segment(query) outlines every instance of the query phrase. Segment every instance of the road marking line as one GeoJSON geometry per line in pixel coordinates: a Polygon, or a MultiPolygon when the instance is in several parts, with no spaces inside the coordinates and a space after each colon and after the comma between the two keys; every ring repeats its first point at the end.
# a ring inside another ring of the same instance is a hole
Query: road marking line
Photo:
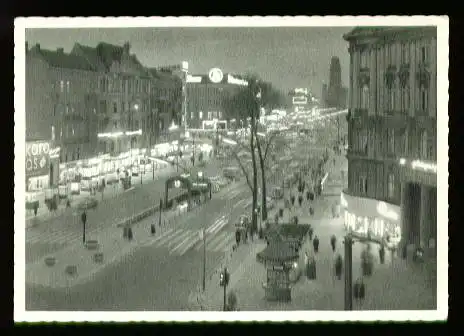
{"type": "Polygon", "coordinates": [[[214,252],[230,252],[232,249],[232,247],[235,243],[234,236],[233,238],[231,234],[228,238],[223,241],[222,242],[222,243],[215,247],[214,252]]]}
{"type": "Polygon", "coordinates": [[[223,215],[219,217],[214,221],[213,225],[209,226],[205,231],[207,232],[205,233],[210,233],[216,226],[220,225],[223,220],[225,219],[225,215],[223,215]]]}
{"type": "Polygon", "coordinates": [[[194,245],[200,241],[200,238],[198,232],[195,232],[196,236],[192,236],[193,239],[180,250],[177,251],[180,256],[184,255],[187,251],[191,249],[194,245]]]}
{"type": "Polygon", "coordinates": [[[229,239],[227,237],[231,238],[232,234],[231,232],[222,232],[219,234],[213,239],[208,242],[208,240],[207,239],[206,249],[210,251],[214,251],[218,245],[222,245],[224,241],[229,239]]]}
{"type": "Polygon", "coordinates": [[[220,221],[213,229],[208,232],[209,235],[212,235],[216,233],[222,229],[226,224],[227,226],[228,221],[225,218],[220,221]]]}
{"type": "Polygon", "coordinates": [[[173,228],[171,228],[162,233],[154,239],[151,241],[154,243],[170,234],[173,230],[173,228]]]}
{"type": "Polygon", "coordinates": [[[191,231],[187,230],[186,230],[181,234],[180,234],[176,237],[171,237],[170,241],[168,242],[167,247],[170,248],[179,242],[187,236],[190,235],[191,231]]]}
{"type": "Polygon", "coordinates": [[[171,238],[176,236],[177,235],[184,230],[181,229],[180,230],[176,230],[172,232],[168,235],[164,237],[165,239],[159,241],[156,245],[156,246],[161,247],[169,243],[169,242],[171,238]]]}
{"type": "Polygon", "coordinates": [[[180,243],[170,250],[170,254],[173,254],[186,243],[193,240],[193,241],[195,240],[195,236],[193,235],[197,234],[197,235],[199,234],[192,231],[189,231],[188,235],[183,239],[180,243]]]}

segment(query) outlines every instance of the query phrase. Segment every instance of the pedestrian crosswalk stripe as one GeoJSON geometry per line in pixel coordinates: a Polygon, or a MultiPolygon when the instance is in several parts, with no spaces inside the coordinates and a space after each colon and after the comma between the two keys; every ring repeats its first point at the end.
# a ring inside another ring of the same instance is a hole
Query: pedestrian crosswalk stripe
{"type": "Polygon", "coordinates": [[[170,229],[169,229],[162,233],[152,240],[153,244],[154,243],[164,238],[170,234],[173,230],[171,227],[170,229]]]}
{"type": "Polygon", "coordinates": [[[216,250],[216,247],[222,244],[223,244],[224,240],[227,240],[227,236],[229,236],[232,234],[229,232],[224,232],[220,233],[215,237],[208,242],[207,240],[206,245],[207,250],[216,250]]]}
{"type": "Polygon", "coordinates": [[[166,246],[169,248],[171,248],[184,239],[184,238],[190,234],[190,231],[188,230],[183,231],[183,232],[179,234],[175,237],[170,240],[166,246]]]}
{"type": "Polygon", "coordinates": [[[230,233],[227,235],[222,235],[222,239],[223,238],[216,246],[213,246],[209,248],[207,245],[207,250],[210,250],[216,252],[220,252],[218,251],[225,252],[230,251],[232,248],[233,243],[234,245],[234,238],[232,234],[230,233]]]}
{"type": "Polygon", "coordinates": [[[176,252],[176,250],[180,249],[186,243],[195,239],[195,237],[193,237],[194,232],[189,231],[187,235],[182,238],[184,238],[181,242],[171,249],[170,253],[172,254],[176,252]]]}
{"type": "Polygon", "coordinates": [[[180,232],[185,231],[181,229],[180,230],[176,230],[170,233],[169,235],[165,236],[163,240],[159,241],[156,245],[160,247],[161,247],[169,243],[170,243],[171,238],[175,238],[174,239],[179,236],[180,232]]]}
{"type": "Polygon", "coordinates": [[[189,249],[191,249],[194,245],[200,241],[200,238],[197,232],[193,232],[193,234],[191,237],[190,241],[180,249],[177,251],[180,256],[184,255],[189,249]]]}
{"type": "Polygon", "coordinates": [[[206,229],[207,234],[208,233],[213,233],[217,226],[221,225],[225,219],[225,215],[220,216],[222,217],[217,218],[213,224],[206,229]]]}

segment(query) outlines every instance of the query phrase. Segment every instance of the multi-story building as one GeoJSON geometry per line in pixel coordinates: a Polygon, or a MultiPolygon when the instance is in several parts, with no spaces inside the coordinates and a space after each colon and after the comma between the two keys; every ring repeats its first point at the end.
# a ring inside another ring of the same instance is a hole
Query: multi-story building
{"type": "Polygon", "coordinates": [[[401,241],[400,247],[422,247],[425,251],[435,252],[437,203],[437,164],[436,132],[437,122],[437,58],[436,27],[412,27],[368,28],[356,28],[343,37],[349,42],[350,64],[350,89],[348,123],[349,127],[348,172],[348,187],[342,195],[342,204],[345,208],[345,224],[359,234],[370,234],[372,238],[384,238],[386,234],[393,240],[401,241]]]}
{"type": "Polygon", "coordinates": [[[334,56],[331,60],[329,74],[329,85],[324,84],[323,89],[324,94],[325,98],[324,102],[327,107],[346,108],[347,89],[342,86],[341,75],[341,68],[340,61],[338,57],[334,56]]]}
{"type": "MultiPolygon", "coordinates": [[[[97,97],[95,92],[97,75],[95,67],[80,56],[64,53],[63,49],[51,50],[45,50],[38,44],[29,49],[26,43],[26,141],[49,140],[51,149],[55,149],[55,153],[60,162],[72,161],[95,155],[96,133],[94,127],[97,114],[97,97]]],[[[36,182],[27,183],[35,190],[47,188],[58,184],[59,164],[52,156],[50,164],[50,175],[40,177],[32,177],[36,182]]]]}
{"type": "Polygon", "coordinates": [[[187,124],[188,128],[198,129],[219,128],[226,129],[230,127],[235,127],[239,121],[239,111],[232,111],[227,105],[231,96],[241,87],[249,85],[246,81],[231,74],[223,74],[220,69],[215,68],[210,71],[208,75],[187,75],[186,81],[187,97],[187,124]]]}
{"type": "Polygon", "coordinates": [[[163,120],[165,114],[171,115],[173,110],[180,110],[178,96],[180,91],[178,81],[171,75],[159,75],[155,76],[138,61],[135,55],[130,54],[130,46],[127,42],[123,47],[100,42],[95,48],[76,43],[71,51],[66,54],[62,48],[55,50],[46,50],[37,45],[31,48],[26,44],[26,132],[29,149],[26,159],[28,189],[36,191],[60,185],[60,189],[67,185],[66,190],[77,191],[88,189],[102,179],[117,179],[117,170],[124,170],[138,161],[145,151],[158,141],[159,129],[164,130],[172,119],[163,120]],[[152,100],[152,92],[157,92],[157,101],[152,100]]]}
{"type": "Polygon", "coordinates": [[[182,79],[174,72],[167,69],[162,69],[150,68],[149,71],[152,77],[151,94],[151,101],[153,129],[151,143],[164,143],[169,142],[180,135],[169,131],[169,127],[173,124],[180,126],[182,122],[182,79]]]}

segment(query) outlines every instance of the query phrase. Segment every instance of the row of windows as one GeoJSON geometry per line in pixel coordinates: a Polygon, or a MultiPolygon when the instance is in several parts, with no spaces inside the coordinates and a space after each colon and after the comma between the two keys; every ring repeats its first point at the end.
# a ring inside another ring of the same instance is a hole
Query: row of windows
{"type": "MultiPolygon", "coordinates": [[[[408,111],[410,107],[410,90],[409,86],[407,86],[398,90],[395,88],[389,88],[385,87],[386,109],[389,111],[394,111],[398,110],[404,112],[408,111]],[[398,106],[397,98],[397,94],[401,95],[400,96],[400,105],[398,106]]],[[[429,89],[422,87],[419,90],[419,98],[416,102],[416,107],[418,110],[426,112],[429,108],[429,89]]],[[[370,98],[370,90],[369,86],[365,83],[359,91],[360,108],[365,110],[369,110],[370,98]]]]}
{"type": "Polygon", "coordinates": [[[104,77],[99,78],[99,88],[101,92],[106,92],[110,93],[115,92],[122,92],[131,94],[134,93],[149,93],[151,88],[151,81],[143,79],[127,79],[104,77]]]}
{"type": "Polygon", "coordinates": [[[57,140],[61,140],[73,138],[77,138],[84,137],[88,136],[88,128],[86,123],[82,122],[78,123],[67,123],[61,126],[58,126],[57,129],[55,136],[57,140]]]}
{"type": "MultiPolygon", "coordinates": [[[[411,55],[411,43],[402,43],[398,49],[390,43],[384,46],[380,54],[384,61],[384,65],[385,64],[395,63],[393,61],[397,60],[397,53],[400,53],[400,60],[402,64],[406,64],[410,63],[411,55]]],[[[430,49],[431,49],[429,44],[425,44],[420,47],[418,54],[419,62],[424,63],[430,62],[430,49]]],[[[369,68],[370,52],[369,50],[362,50],[360,56],[360,68],[369,68]]]]}
{"type": "MultiPolygon", "coordinates": [[[[219,119],[219,120],[223,118],[223,112],[221,111],[211,111],[207,112],[207,120],[219,119]]],[[[198,119],[203,119],[203,111],[199,111],[198,114],[198,119]]],[[[190,114],[190,118],[195,120],[195,116],[196,114],[193,110],[190,114]]]]}
{"type": "MultiPolygon", "coordinates": [[[[81,104],[74,104],[68,103],[64,104],[58,103],[54,105],[53,110],[53,116],[68,115],[78,115],[84,117],[85,115],[85,110],[82,106],[81,104]]],[[[96,114],[96,108],[92,108],[92,113],[96,114]]]]}
{"type": "Polygon", "coordinates": [[[398,203],[400,196],[400,185],[397,171],[392,165],[391,167],[376,163],[370,162],[350,162],[349,167],[349,177],[348,186],[350,191],[359,196],[373,198],[381,200],[385,200],[392,203],[398,203]]]}
{"type": "Polygon", "coordinates": [[[424,129],[417,132],[418,142],[411,141],[410,137],[415,135],[409,133],[407,128],[399,129],[391,129],[383,130],[383,134],[379,134],[376,130],[359,129],[355,129],[351,132],[352,138],[351,149],[356,153],[365,155],[374,156],[374,153],[383,154],[387,156],[396,156],[415,157],[426,160],[436,160],[436,136],[431,132],[424,129]]]}
{"type": "Polygon", "coordinates": [[[69,152],[63,152],[63,150],[60,154],[60,163],[71,162],[77,160],[79,160],[81,155],[79,146],[74,150],[69,152]]]}

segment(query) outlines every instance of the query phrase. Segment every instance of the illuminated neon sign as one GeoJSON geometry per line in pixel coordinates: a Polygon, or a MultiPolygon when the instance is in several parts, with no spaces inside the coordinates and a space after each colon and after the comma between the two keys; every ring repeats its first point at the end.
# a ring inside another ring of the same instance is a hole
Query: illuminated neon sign
{"type": "Polygon", "coordinates": [[[201,83],[202,81],[202,76],[193,76],[188,74],[186,80],[187,83],[201,83]]]}
{"type": "Polygon", "coordinates": [[[236,78],[229,74],[228,74],[227,78],[227,82],[230,84],[234,84],[238,85],[247,86],[248,84],[249,83],[245,80],[240,79],[236,78]]]}
{"type": "Polygon", "coordinates": [[[302,96],[296,96],[292,98],[292,103],[295,105],[306,105],[308,101],[306,97],[302,96]]]}
{"type": "Polygon", "coordinates": [[[395,211],[391,209],[390,210],[385,202],[379,202],[377,206],[377,210],[379,214],[383,216],[392,220],[397,221],[399,218],[399,214],[395,211]]]}
{"type": "MultiPolygon", "coordinates": [[[[433,162],[429,162],[420,160],[413,160],[410,164],[411,168],[415,170],[421,170],[423,171],[437,173],[437,164],[433,162]]],[[[407,164],[407,160],[404,158],[400,158],[399,163],[400,165],[404,166],[407,164]]]]}

